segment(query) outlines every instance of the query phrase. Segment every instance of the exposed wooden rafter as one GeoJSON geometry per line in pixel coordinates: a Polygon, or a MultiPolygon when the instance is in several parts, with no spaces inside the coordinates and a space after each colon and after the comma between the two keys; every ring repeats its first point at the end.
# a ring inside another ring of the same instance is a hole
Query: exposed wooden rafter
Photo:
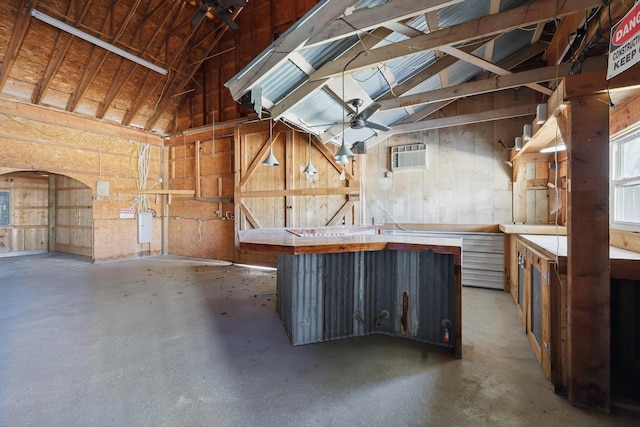
{"type": "Polygon", "coordinates": [[[540,0],[493,15],[487,16],[409,39],[400,44],[394,44],[371,50],[369,54],[355,58],[355,55],[347,55],[326,64],[310,76],[311,80],[320,79],[337,75],[345,70],[353,72],[374,67],[390,60],[436,49],[445,46],[475,40],[494,35],[517,28],[565,16],[577,11],[590,9],[601,5],[601,0],[540,0]]]}
{"type": "MultiPolygon", "coordinates": [[[[454,100],[458,98],[503,90],[523,86],[529,86],[536,83],[560,79],[569,75],[573,69],[574,63],[565,63],[558,66],[551,66],[515,73],[506,74],[489,79],[485,79],[425,92],[382,101],[381,111],[428,103],[432,103],[449,100],[454,100]]],[[[608,59],[604,56],[600,56],[586,59],[583,64],[584,71],[593,71],[606,69],[608,59]]]]}
{"type": "Polygon", "coordinates": [[[333,21],[321,31],[314,34],[304,46],[306,48],[314,45],[347,37],[358,33],[362,33],[388,23],[402,21],[417,15],[434,11],[453,4],[459,3],[463,0],[424,0],[420,1],[410,0],[397,0],[385,3],[373,8],[366,8],[360,9],[352,14],[343,16],[333,21]]]}
{"type": "Polygon", "coordinates": [[[18,54],[20,47],[29,28],[31,13],[31,9],[37,5],[38,1],[36,0],[22,0],[18,8],[18,15],[15,20],[14,26],[14,30],[8,45],[6,51],[2,64],[0,67],[0,90],[3,88],[9,76],[9,72],[11,69],[18,54]]]}
{"type": "MultiPolygon", "coordinates": [[[[45,71],[42,78],[36,86],[32,95],[32,103],[37,104],[41,104],[43,99],[47,92],[52,82],[54,77],[58,72],[69,49],[74,38],[72,35],[61,31],[56,38],[54,50],[55,54],[50,57],[45,71]]],[[[74,19],[76,28],[83,20],[92,5],[92,0],[88,0],[84,5],[81,12],[74,19]]],[[[72,4],[70,3],[66,14],[69,15],[72,4]]]]}
{"type": "MultiPolygon", "coordinates": [[[[484,59],[451,46],[442,46],[440,50],[469,63],[501,76],[512,74],[510,71],[496,65],[484,59]]],[[[554,91],[537,83],[527,83],[523,85],[549,96],[554,91]]],[[[546,80],[537,80],[541,82],[546,80]]]]}
{"type": "MultiPolygon", "coordinates": [[[[138,64],[121,58],[119,67],[113,83],[109,88],[103,100],[99,105],[96,115],[97,118],[103,118],[111,106],[113,102],[119,95],[124,87],[130,79],[138,64]]],[[[180,3],[176,2],[167,12],[157,28],[162,28],[173,19],[174,21],[180,12],[184,7],[184,3],[180,3]]],[[[148,22],[153,16],[161,10],[162,2],[154,9],[146,14],[142,24],[137,31],[136,38],[142,39],[142,32],[144,29],[144,23],[148,22]]],[[[153,44],[159,35],[159,31],[154,31],[152,36],[141,50],[141,54],[144,54],[153,44]]],[[[155,56],[159,53],[157,52],[152,56],[155,56]]]]}
{"type": "MultiPolygon", "coordinates": [[[[78,86],[68,100],[66,109],[71,112],[75,111],[80,101],[94,80],[106,60],[108,52],[94,45],[90,45],[90,52],[85,62],[84,70],[80,78],[78,86]]],[[[113,4],[103,19],[100,32],[107,33],[111,15],[113,12],[113,4]]],[[[112,42],[116,40],[111,39],[112,42]]]]}
{"type": "MultiPolygon", "coordinates": [[[[396,125],[382,136],[372,138],[366,141],[368,147],[373,146],[392,135],[457,126],[461,126],[517,117],[533,116],[536,111],[536,105],[527,105],[468,114],[419,121],[412,123],[408,123],[396,125]]],[[[438,108],[432,111],[435,112],[449,102],[445,102],[444,105],[438,105],[438,108]]]]}

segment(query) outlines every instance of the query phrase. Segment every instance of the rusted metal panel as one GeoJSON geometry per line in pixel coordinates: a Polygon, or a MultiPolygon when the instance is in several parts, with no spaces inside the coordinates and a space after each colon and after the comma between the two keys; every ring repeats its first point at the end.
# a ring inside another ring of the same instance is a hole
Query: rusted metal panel
{"type": "Polygon", "coordinates": [[[500,233],[445,232],[437,231],[420,231],[384,230],[384,234],[417,235],[431,237],[444,237],[461,238],[463,247],[462,274],[462,286],[468,286],[495,289],[503,289],[504,285],[504,235],[500,233]]]}
{"type": "Polygon", "coordinates": [[[384,250],[386,251],[294,255],[282,254],[278,255],[278,308],[282,322],[292,343],[296,345],[371,334],[382,334],[398,336],[451,348],[455,347],[455,328],[462,325],[456,325],[455,289],[456,285],[453,255],[430,252],[384,250]],[[449,325],[450,333],[448,342],[443,339],[445,324],[449,325]]]}

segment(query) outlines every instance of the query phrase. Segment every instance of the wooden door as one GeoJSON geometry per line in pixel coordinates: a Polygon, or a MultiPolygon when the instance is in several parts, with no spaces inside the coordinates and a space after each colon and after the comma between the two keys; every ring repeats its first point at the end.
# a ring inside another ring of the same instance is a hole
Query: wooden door
{"type": "Polygon", "coordinates": [[[550,301],[550,275],[549,268],[550,264],[549,260],[537,252],[529,248],[527,252],[526,260],[529,268],[526,281],[527,305],[526,331],[531,345],[538,360],[541,365],[546,376],[550,379],[551,373],[551,354],[550,319],[551,308],[550,301]]]}

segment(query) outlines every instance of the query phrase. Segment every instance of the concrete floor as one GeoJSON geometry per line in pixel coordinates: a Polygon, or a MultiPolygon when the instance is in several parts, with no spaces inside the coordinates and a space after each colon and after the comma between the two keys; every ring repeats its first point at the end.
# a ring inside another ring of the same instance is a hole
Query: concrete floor
{"type": "Polygon", "coordinates": [[[406,340],[381,336],[350,339],[296,347],[290,345],[275,310],[275,272],[174,257],[161,257],[94,265],[82,258],[55,254],[18,258],[0,258],[0,426],[109,426],[475,426],[482,425],[505,426],[639,426],[638,414],[605,414],[572,407],[565,398],[553,394],[518,324],[511,296],[500,291],[463,288],[463,359],[454,361],[448,352],[406,340]]]}

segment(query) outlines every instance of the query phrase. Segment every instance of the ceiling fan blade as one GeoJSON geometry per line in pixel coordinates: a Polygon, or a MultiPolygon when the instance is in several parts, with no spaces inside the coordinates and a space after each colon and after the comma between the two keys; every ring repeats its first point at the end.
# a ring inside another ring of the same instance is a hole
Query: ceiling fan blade
{"type": "Polygon", "coordinates": [[[374,114],[374,113],[383,105],[377,102],[374,102],[368,106],[358,114],[355,116],[357,119],[366,120],[374,114]]]}
{"type": "Polygon", "coordinates": [[[238,31],[239,27],[231,17],[224,9],[220,7],[216,7],[214,10],[217,16],[228,25],[230,29],[234,31],[238,31]]]}
{"type": "Polygon", "coordinates": [[[218,0],[218,3],[223,6],[224,6],[246,7],[248,5],[247,1],[243,0],[218,0]]]}
{"type": "Polygon", "coordinates": [[[387,131],[391,130],[391,128],[384,125],[369,121],[367,121],[365,126],[372,129],[383,131],[387,131]]]}
{"type": "Polygon", "coordinates": [[[198,9],[196,13],[191,20],[191,26],[195,26],[199,25],[204,18],[208,9],[206,6],[204,6],[199,9],[198,9]]]}

